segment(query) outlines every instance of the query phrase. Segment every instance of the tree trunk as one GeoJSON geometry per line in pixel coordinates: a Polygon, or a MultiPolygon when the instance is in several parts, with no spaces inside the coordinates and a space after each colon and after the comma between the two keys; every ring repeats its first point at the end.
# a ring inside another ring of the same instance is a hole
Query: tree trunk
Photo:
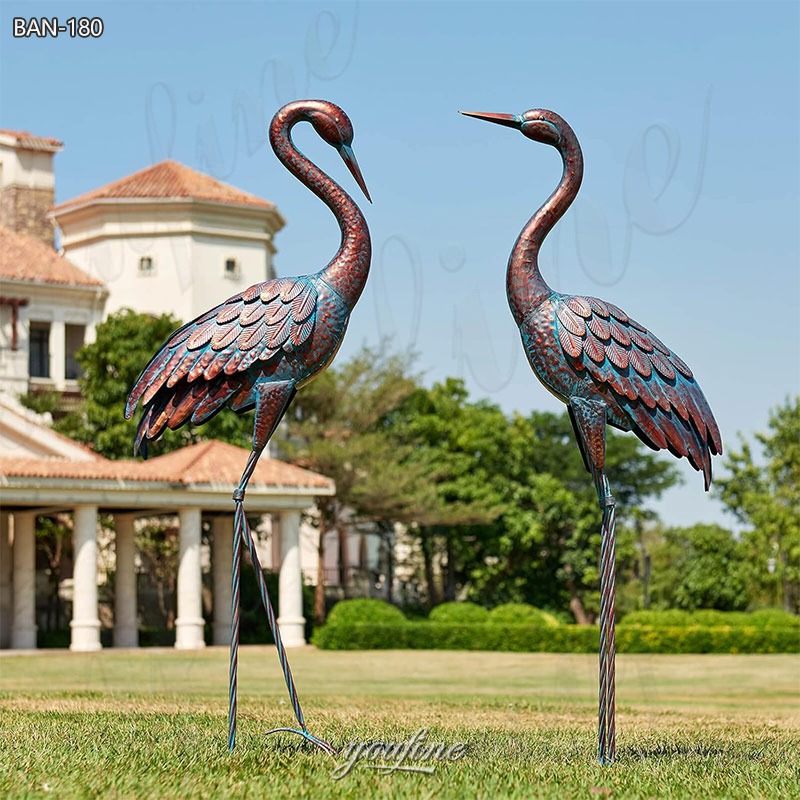
{"type": "Polygon", "coordinates": [[[319,517],[319,536],[317,552],[318,557],[317,570],[317,580],[315,590],[315,618],[316,624],[323,624],[326,618],[325,583],[325,535],[329,527],[329,516],[326,512],[325,503],[318,503],[319,517]]]}
{"type": "Polygon", "coordinates": [[[421,536],[421,544],[423,556],[425,577],[427,589],[427,595],[428,607],[431,608],[438,604],[439,600],[438,594],[435,583],[435,577],[433,567],[432,543],[430,533],[423,528],[420,532],[421,536]]]}
{"type": "Polygon", "coordinates": [[[577,594],[571,587],[571,597],[569,607],[575,618],[577,625],[587,625],[591,624],[581,601],[577,594]]]}
{"type": "Polygon", "coordinates": [[[388,522],[388,528],[385,534],[386,558],[386,598],[389,603],[393,603],[394,560],[394,528],[392,524],[388,522]]]}
{"type": "Polygon", "coordinates": [[[782,593],[783,597],[783,606],[784,610],[790,613],[795,613],[793,593],[792,592],[792,585],[790,580],[783,578],[783,589],[782,593]]]}
{"type": "Polygon", "coordinates": [[[454,601],[456,598],[456,581],[455,576],[456,568],[454,550],[452,538],[449,533],[446,537],[446,557],[447,561],[445,577],[444,592],[444,599],[447,601],[454,601]]]}
{"type": "Polygon", "coordinates": [[[321,526],[319,533],[319,537],[317,553],[318,557],[317,570],[317,579],[315,589],[315,620],[318,625],[325,623],[326,614],[325,593],[325,548],[324,543],[325,531],[321,526]]]}
{"type": "Polygon", "coordinates": [[[784,610],[790,613],[795,613],[792,581],[787,576],[789,572],[788,567],[788,555],[783,549],[780,555],[783,567],[782,572],[782,596],[784,610]]]}
{"type": "Polygon", "coordinates": [[[346,527],[337,519],[335,526],[338,536],[339,549],[338,562],[339,581],[340,587],[345,597],[347,597],[347,593],[349,582],[349,551],[348,532],[346,527]]]}
{"type": "Polygon", "coordinates": [[[649,583],[651,568],[651,557],[646,545],[644,533],[644,525],[641,516],[637,515],[636,524],[636,529],[640,548],[641,558],[641,570],[642,596],[643,608],[648,609],[650,604],[649,589],[649,583]]]}

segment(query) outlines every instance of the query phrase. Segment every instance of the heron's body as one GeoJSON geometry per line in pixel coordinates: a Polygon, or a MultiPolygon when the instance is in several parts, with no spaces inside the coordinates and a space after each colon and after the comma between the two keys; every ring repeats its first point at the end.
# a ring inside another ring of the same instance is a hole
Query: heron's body
{"type": "MultiPolygon", "coordinates": [[[[226,406],[240,413],[259,406],[259,396],[286,396],[279,418],[269,421],[268,439],[297,389],[311,380],[331,362],[343,340],[349,316],[360,296],[368,276],[371,257],[371,241],[364,216],[350,196],[295,148],[289,132],[295,123],[310,120],[326,140],[339,147],[363,189],[363,182],[348,142],[337,142],[337,136],[352,140],[352,129],[344,112],[326,101],[300,101],[286,105],[275,116],[270,127],[270,140],[276,154],[286,167],[328,205],[339,223],[343,239],[335,256],[321,271],[311,275],[281,278],[253,285],[190,322],[174,333],[150,362],[131,391],[125,411],[129,418],[140,400],[145,408],[135,443],[146,455],[147,441],[157,439],[166,428],[175,429],[188,422],[202,424],[226,406]],[[343,133],[329,123],[332,118],[345,129],[343,133]]],[[[254,447],[262,448],[267,442],[254,441],[254,447]]]]}
{"type": "Polygon", "coordinates": [[[344,337],[350,312],[341,297],[321,275],[276,279],[253,285],[176,331],[147,367],[129,399],[129,408],[141,397],[146,409],[140,424],[137,442],[144,450],[147,440],[158,438],[166,427],[174,429],[188,422],[201,425],[226,406],[237,412],[244,412],[255,407],[258,395],[256,387],[267,388],[271,385],[288,385],[297,390],[310,381],[331,363],[344,337]]]}
{"type": "Polygon", "coordinates": [[[527,137],[558,149],[565,167],[559,185],[523,228],[509,258],[506,280],[508,302],[521,334],[523,346],[534,373],[548,390],[567,406],[586,468],[592,474],[603,513],[601,557],[599,760],[611,764],[615,756],[614,695],[614,645],[615,503],[605,471],[605,428],[608,423],[619,429],[632,432],[654,450],[667,449],[677,457],[686,457],[694,468],[703,473],[706,490],[711,482],[711,454],[722,454],[721,434],[706,400],[689,367],[657,337],[615,305],[595,297],[557,293],[546,283],[539,269],[538,255],[544,239],[578,194],[583,174],[583,157],[574,131],[557,113],[543,109],[533,109],[519,115],[473,112],[462,113],[519,130],[527,137]]]}
{"type": "Polygon", "coordinates": [[[308,733],[244,509],[245,490],[259,458],[298,390],[330,364],[343,340],[349,317],[367,281],[371,257],[371,244],[367,224],[358,206],[341,187],[298,151],[291,140],[291,128],[300,121],[309,121],[322,139],[336,148],[369,200],[365,184],[350,146],[353,137],[352,124],[342,109],[324,100],[291,102],[278,111],[270,124],[269,140],[278,158],[298,179],[325,202],[337,219],[341,232],[341,245],[332,260],[320,271],[310,275],[274,279],[251,286],[178,329],[147,365],[129,395],[125,414],[130,418],[140,400],[144,409],[134,445],[146,458],[148,442],[157,439],[167,428],[176,429],[189,422],[199,426],[227,407],[239,413],[255,408],[252,450],[234,495],[235,507],[229,725],[229,748],[235,746],[239,617],[239,582],[242,544],[248,547],[265,610],[276,644],[301,735],[332,753],[330,746],[308,733]]]}
{"type": "Polygon", "coordinates": [[[524,317],[519,327],[525,351],[534,373],[550,392],[567,404],[572,397],[601,403],[605,410],[607,422],[620,430],[633,432],[652,449],[669,449],[675,456],[686,456],[694,468],[703,472],[707,489],[711,479],[711,453],[721,452],[722,447],[718,429],[704,396],[691,371],[682,360],[649,331],[616,306],[590,296],[566,295],[553,292],[524,317]]]}

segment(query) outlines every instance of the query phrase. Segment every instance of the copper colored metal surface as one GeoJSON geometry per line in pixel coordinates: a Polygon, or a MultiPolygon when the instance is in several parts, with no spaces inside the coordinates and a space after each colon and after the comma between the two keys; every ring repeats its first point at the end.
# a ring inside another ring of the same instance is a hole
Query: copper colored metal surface
{"type": "Polygon", "coordinates": [[[694,468],[703,473],[706,491],[712,479],[711,455],[723,453],[720,432],[710,408],[689,367],[658,338],[612,303],[588,296],[560,294],[550,288],[539,271],[538,254],[543,240],[577,196],[583,173],[583,153],[572,129],[559,114],[543,109],[532,109],[520,115],[468,112],[463,114],[518,130],[529,139],[556,147],[563,161],[563,175],[554,192],[529,220],[517,239],[509,259],[506,280],[509,306],[521,333],[523,346],[533,371],[548,390],[566,403],[586,468],[592,474],[602,512],[600,641],[599,762],[611,764],[616,755],[615,722],[614,623],[615,603],[615,503],[605,472],[605,424],[633,432],[653,450],[667,449],[676,457],[685,457],[694,468]]]}
{"type": "Polygon", "coordinates": [[[148,444],[168,429],[175,429],[187,423],[202,424],[227,407],[239,413],[255,409],[252,451],[234,496],[233,599],[230,672],[229,749],[234,749],[236,737],[240,572],[242,547],[247,546],[259,581],[259,590],[276,645],[299,730],[290,729],[332,754],[331,746],[308,733],[245,513],[245,489],[260,456],[299,388],[327,367],[341,344],[350,314],[366,284],[371,258],[371,243],[367,224],[358,206],[346,192],[295,148],[291,138],[292,127],[300,121],[310,122],[319,136],[336,149],[361,189],[370,199],[352,148],[353,128],[344,110],[325,100],[291,102],[278,111],[269,126],[269,140],[278,159],[331,209],[341,228],[340,248],[328,265],[315,274],[270,280],[252,286],[191,321],[174,333],[147,365],[131,391],[124,414],[130,418],[140,400],[144,406],[134,446],[146,459],[148,444]]]}

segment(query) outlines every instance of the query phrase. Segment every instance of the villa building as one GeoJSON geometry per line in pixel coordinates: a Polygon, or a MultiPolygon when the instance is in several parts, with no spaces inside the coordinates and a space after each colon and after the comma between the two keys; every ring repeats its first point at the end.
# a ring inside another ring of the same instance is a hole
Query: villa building
{"type": "Polygon", "coordinates": [[[96,324],[101,321],[108,292],[101,280],[88,274],[54,250],[54,229],[48,216],[54,200],[53,155],[62,148],[58,140],[33,136],[25,132],[0,130],[0,390],[17,395],[38,390],[52,390],[77,395],[78,366],[74,355],[83,344],[92,340],[96,324]]]}
{"type": "Polygon", "coordinates": [[[221,182],[174,161],[164,161],[55,206],[51,215],[61,231],[61,245],[66,257],[94,278],[100,278],[109,291],[106,314],[125,307],[152,314],[171,313],[184,322],[196,317],[225,298],[253,284],[276,277],[272,262],[275,249],[272,238],[286,223],[274,204],[221,182]]]}
{"type": "MultiPolygon", "coordinates": [[[[220,442],[206,442],[146,461],[111,461],[51,430],[47,419],[21,406],[18,395],[56,390],[66,401],[79,399],[77,349],[94,339],[96,326],[110,313],[125,307],[151,314],[170,313],[185,322],[253,283],[273,278],[274,236],[286,223],[274,204],[173,161],[164,161],[54,206],[54,155],[62,149],[61,141],[0,129],[0,647],[35,648],[41,611],[37,604],[37,517],[65,519],[73,532],[71,575],[58,589],[71,603],[70,642],[75,651],[100,648],[98,587],[106,579],[98,565],[98,545],[112,544],[109,568],[114,571],[113,641],[116,646],[137,646],[140,613],[136,576],[142,564],[133,542],[138,528],[152,518],[172,519],[180,542],[176,592],[175,647],[203,647],[202,573],[211,573],[213,612],[211,643],[227,643],[230,614],[230,549],[233,519],[231,497],[248,452],[220,442]],[[60,230],[60,251],[54,250],[54,223],[60,230]]],[[[301,584],[317,580],[319,531],[300,519],[318,497],[336,491],[330,479],[264,456],[247,489],[248,511],[262,516],[260,551],[263,566],[280,573],[280,624],[287,646],[304,643],[301,584]]],[[[339,559],[337,532],[326,532],[325,578],[335,588],[344,562],[359,593],[375,593],[378,555],[377,537],[355,531],[347,537],[348,557],[339,559]]]]}

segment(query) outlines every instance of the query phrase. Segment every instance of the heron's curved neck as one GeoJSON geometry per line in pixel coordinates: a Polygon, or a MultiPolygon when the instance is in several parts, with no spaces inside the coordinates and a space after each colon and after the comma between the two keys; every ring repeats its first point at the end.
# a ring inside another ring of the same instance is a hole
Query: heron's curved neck
{"type": "Polygon", "coordinates": [[[335,216],[341,231],[341,244],[335,256],[319,274],[342,298],[349,308],[353,307],[361,294],[367,279],[371,257],[371,241],[365,218],[354,201],[339,185],[299,151],[291,139],[291,128],[298,122],[306,119],[302,107],[294,106],[274,117],[269,132],[270,143],[277,157],[293,175],[325,202],[335,216]]]}
{"type": "Polygon", "coordinates": [[[541,275],[538,263],[539,250],[546,236],[571,204],[579,190],[583,174],[583,159],[579,143],[573,131],[565,122],[560,127],[561,137],[558,146],[563,162],[563,172],[561,180],[553,193],[531,218],[518,237],[509,259],[507,273],[507,292],[512,312],[519,325],[529,312],[550,296],[552,290],[541,275]]]}

